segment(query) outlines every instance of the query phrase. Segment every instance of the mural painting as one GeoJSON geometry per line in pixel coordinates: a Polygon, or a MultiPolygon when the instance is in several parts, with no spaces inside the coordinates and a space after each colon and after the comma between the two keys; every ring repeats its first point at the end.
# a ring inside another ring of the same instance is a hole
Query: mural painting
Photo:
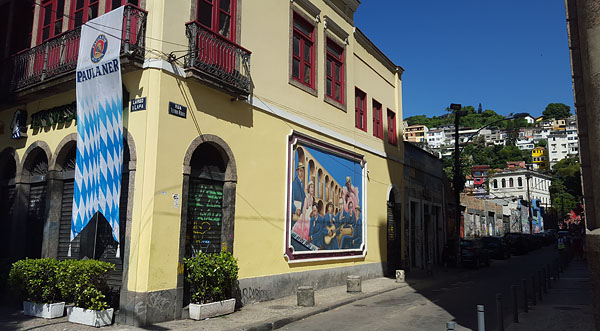
{"type": "Polygon", "coordinates": [[[365,208],[365,175],[365,164],[363,156],[294,132],[289,138],[288,147],[288,181],[285,241],[285,254],[289,261],[314,259],[365,256],[365,231],[366,227],[365,208]]]}

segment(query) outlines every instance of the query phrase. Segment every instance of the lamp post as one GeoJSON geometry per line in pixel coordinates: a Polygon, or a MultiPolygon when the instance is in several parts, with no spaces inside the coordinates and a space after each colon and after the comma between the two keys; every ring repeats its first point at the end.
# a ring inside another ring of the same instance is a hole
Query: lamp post
{"type": "Polygon", "coordinates": [[[526,175],[527,189],[528,209],[528,214],[529,230],[529,234],[533,234],[532,215],[531,197],[530,194],[530,180],[531,176],[530,169],[530,165],[526,163],[526,175]]]}
{"type": "Polygon", "coordinates": [[[454,175],[453,182],[455,198],[456,212],[455,216],[456,222],[457,252],[457,266],[460,262],[460,244],[461,234],[460,230],[461,226],[461,218],[460,195],[462,189],[460,155],[466,144],[482,130],[500,122],[517,118],[522,118],[529,115],[526,113],[518,113],[506,118],[501,119],[488,124],[480,128],[465,141],[463,148],[460,148],[459,129],[461,116],[465,116],[467,112],[463,110],[461,104],[451,104],[449,108],[453,111],[455,116],[454,121],[455,128],[454,155],[454,175]]]}
{"type": "Polygon", "coordinates": [[[460,190],[459,188],[461,184],[460,175],[461,170],[460,163],[459,136],[460,116],[464,115],[466,112],[461,110],[462,107],[461,104],[451,104],[450,109],[454,111],[455,119],[455,140],[454,163],[454,175],[453,182],[455,198],[455,205],[456,209],[455,213],[456,231],[457,242],[456,251],[457,255],[456,260],[457,267],[459,265],[461,256],[460,251],[460,243],[461,235],[460,231],[461,219],[460,194],[460,190]]]}

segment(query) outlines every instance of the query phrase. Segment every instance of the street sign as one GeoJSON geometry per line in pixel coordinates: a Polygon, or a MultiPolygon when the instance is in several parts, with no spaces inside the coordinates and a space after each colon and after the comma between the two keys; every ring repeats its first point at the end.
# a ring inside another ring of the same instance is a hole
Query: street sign
{"type": "Polygon", "coordinates": [[[146,110],[146,97],[141,97],[143,98],[139,98],[133,99],[131,100],[130,109],[131,112],[137,111],[146,110]]]}
{"type": "Polygon", "coordinates": [[[177,104],[173,102],[169,102],[169,114],[171,114],[182,118],[186,118],[187,114],[187,107],[183,106],[184,105],[177,104]]]}

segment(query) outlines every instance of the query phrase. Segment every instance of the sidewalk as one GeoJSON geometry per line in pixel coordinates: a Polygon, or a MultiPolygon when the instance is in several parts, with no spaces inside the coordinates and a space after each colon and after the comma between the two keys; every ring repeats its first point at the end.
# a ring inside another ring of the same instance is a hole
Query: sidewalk
{"type": "MultiPolygon", "coordinates": [[[[434,277],[428,276],[423,272],[415,272],[407,276],[407,281],[403,283],[397,283],[392,279],[382,277],[362,281],[362,293],[346,293],[346,285],[322,289],[315,291],[315,307],[297,307],[296,296],[290,296],[274,300],[247,305],[230,315],[199,321],[186,319],[166,322],[144,327],[143,330],[249,330],[271,330],[304,318],[383,293],[418,284],[422,286],[430,286],[439,281],[451,278],[459,278],[464,270],[434,268],[434,277]]],[[[11,311],[5,308],[0,308],[0,330],[31,330],[68,331],[75,330],[96,329],[81,325],[69,323],[66,317],[49,320],[25,317],[21,311],[11,311]]],[[[116,323],[111,326],[102,328],[104,330],[142,330],[141,328],[116,323]]]]}
{"type": "Polygon", "coordinates": [[[594,330],[594,322],[592,313],[591,292],[591,286],[586,262],[572,260],[566,270],[560,274],[560,279],[552,282],[552,288],[548,292],[544,294],[542,303],[538,301],[536,306],[530,306],[528,314],[519,309],[519,323],[513,323],[508,326],[507,331],[533,331],[537,330],[552,331],[557,331],[574,330],[581,331],[594,330]]]}

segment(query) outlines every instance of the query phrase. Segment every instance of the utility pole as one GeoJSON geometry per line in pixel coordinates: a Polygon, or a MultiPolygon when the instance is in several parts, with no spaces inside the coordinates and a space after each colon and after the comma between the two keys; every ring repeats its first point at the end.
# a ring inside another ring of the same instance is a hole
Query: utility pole
{"type": "Polygon", "coordinates": [[[461,104],[451,104],[450,107],[454,112],[455,118],[455,135],[454,158],[454,175],[453,182],[455,198],[455,203],[456,209],[455,213],[456,229],[456,249],[457,257],[456,259],[457,267],[460,262],[460,243],[461,235],[460,231],[461,221],[460,192],[461,181],[460,176],[461,172],[460,159],[459,132],[461,109],[462,108],[461,104]]]}
{"type": "Polygon", "coordinates": [[[527,189],[528,209],[528,218],[530,234],[533,234],[532,218],[531,211],[532,213],[531,203],[530,188],[530,184],[529,184],[531,176],[530,170],[530,166],[528,163],[526,166],[526,173],[527,189]]]}

